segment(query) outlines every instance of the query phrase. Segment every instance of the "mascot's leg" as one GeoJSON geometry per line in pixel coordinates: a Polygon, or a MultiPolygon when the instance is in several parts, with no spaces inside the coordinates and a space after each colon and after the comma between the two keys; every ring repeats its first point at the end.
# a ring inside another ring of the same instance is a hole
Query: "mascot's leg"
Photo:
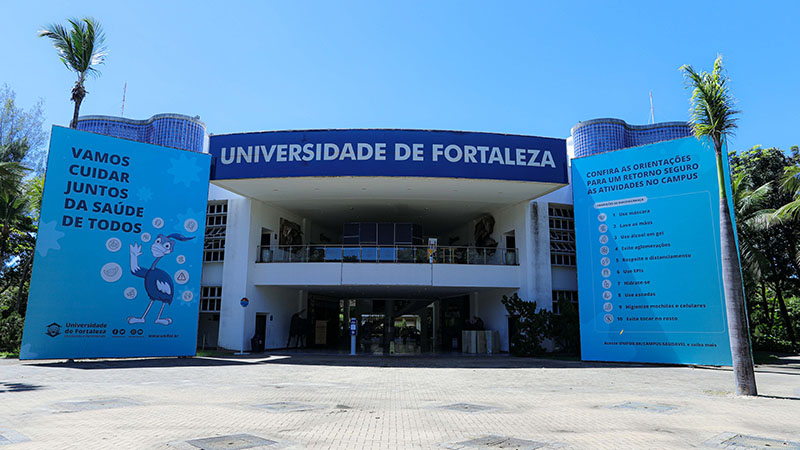
{"type": "Polygon", "coordinates": [[[173,322],[171,318],[161,318],[161,316],[166,305],[167,304],[162,302],[162,305],[157,318],[155,321],[156,324],[169,325],[173,322]]]}
{"type": "Polygon", "coordinates": [[[139,317],[131,316],[127,318],[127,322],[130,324],[134,324],[141,323],[145,322],[145,318],[152,306],[154,301],[152,299],[141,317],[139,317]]]}

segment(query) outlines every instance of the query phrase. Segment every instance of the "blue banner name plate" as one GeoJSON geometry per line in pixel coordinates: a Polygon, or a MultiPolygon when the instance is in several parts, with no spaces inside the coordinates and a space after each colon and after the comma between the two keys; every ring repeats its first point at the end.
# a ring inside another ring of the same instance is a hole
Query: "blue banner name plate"
{"type": "Polygon", "coordinates": [[[441,131],[374,129],[280,131],[210,136],[209,150],[213,157],[212,179],[220,180],[233,179],[283,177],[345,176],[377,176],[468,178],[556,183],[567,184],[566,143],[564,139],[488,133],[441,131]]]}

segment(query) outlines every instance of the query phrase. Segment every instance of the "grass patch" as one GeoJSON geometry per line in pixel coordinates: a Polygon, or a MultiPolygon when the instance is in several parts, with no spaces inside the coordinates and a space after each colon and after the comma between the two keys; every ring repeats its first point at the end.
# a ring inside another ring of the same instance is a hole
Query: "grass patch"
{"type": "Polygon", "coordinates": [[[6,359],[15,358],[19,358],[19,353],[17,352],[0,352],[0,359],[6,359]]]}

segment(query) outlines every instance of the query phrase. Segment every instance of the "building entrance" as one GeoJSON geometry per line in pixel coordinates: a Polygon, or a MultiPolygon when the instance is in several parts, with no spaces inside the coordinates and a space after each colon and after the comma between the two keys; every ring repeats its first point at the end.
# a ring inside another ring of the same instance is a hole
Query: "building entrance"
{"type": "Polygon", "coordinates": [[[393,355],[409,355],[426,353],[459,352],[461,348],[461,332],[468,327],[470,316],[468,295],[441,299],[341,299],[309,294],[308,302],[309,334],[307,341],[310,348],[324,348],[349,353],[350,341],[349,326],[351,318],[355,318],[357,325],[356,352],[360,354],[393,355]]]}

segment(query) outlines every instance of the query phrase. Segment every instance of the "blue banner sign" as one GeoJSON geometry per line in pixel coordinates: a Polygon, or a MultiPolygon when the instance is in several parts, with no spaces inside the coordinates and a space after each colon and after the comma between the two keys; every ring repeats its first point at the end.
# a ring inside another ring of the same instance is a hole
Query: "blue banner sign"
{"type": "Polygon", "coordinates": [[[183,356],[195,354],[210,159],[208,155],[162,147],[53,126],[21,354],[20,359],[157,356],[183,356]]]}
{"type": "Polygon", "coordinates": [[[566,141],[562,139],[515,135],[467,132],[377,129],[280,131],[210,136],[210,152],[213,156],[212,180],[253,178],[339,176],[377,176],[471,178],[557,183],[567,184],[566,141]]]}
{"type": "Polygon", "coordinates": [[[722,284],[719,231],[719,202],[716,164],[713,150],[693,137],[615,151],[573,160],[572,164],[580,307],[581,351],[583,360],[731,365],[731,358],[722,284]]]}

